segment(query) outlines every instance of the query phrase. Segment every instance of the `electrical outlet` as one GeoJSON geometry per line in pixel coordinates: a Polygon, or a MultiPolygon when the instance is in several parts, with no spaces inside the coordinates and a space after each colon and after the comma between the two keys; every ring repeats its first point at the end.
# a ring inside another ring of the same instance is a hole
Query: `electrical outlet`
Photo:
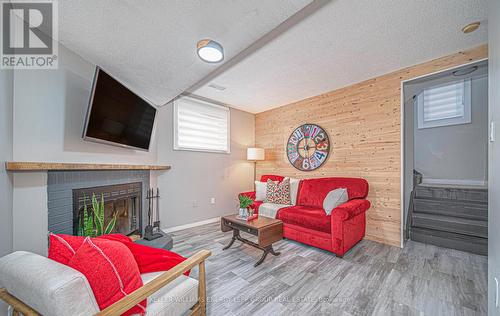
{"type": "Polygon", "coordinates": [[[215,205],[216,204],[216,200],[215,197],[211,197],[213,198],[210,198],[210,204],[215,205]]]}
{"type": "Polygon", "coordinates": [[[199,204],[197,200],[193,200],[192,203],[192,207],[195,208],[199,206],[199,204]]]}

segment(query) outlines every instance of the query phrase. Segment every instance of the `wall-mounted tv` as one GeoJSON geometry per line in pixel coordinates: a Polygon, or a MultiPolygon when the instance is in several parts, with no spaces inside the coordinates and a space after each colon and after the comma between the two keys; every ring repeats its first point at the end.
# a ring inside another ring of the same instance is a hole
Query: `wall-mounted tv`
{"type": "Polygon", "coordinates": [[[96,68],[83,134],[83,138],[87,140],[143,150],[149,150],[155,123],[156,113],[156,108],[142,98],[138,96],[98,67],[96,68]]]}

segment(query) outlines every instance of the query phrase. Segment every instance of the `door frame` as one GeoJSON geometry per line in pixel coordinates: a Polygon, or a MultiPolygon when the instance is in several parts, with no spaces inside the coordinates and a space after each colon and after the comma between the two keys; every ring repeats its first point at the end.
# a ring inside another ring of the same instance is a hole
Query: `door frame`
{"type": "Polygon", "coordinates": [[[481,63],[488,60],[490,58],[482,58],[474,61],[443,69],[433,72],[403,80],[401,81],[400,88],[400,141],[401,145],[400,150],[400,158],[401,156],[400,165],[400,203],[401,207],[400,214],[401,221],[400,226],[400,247],[404,249],[404,228],[405,222],[404,218],[405,210],[405,171],[404,167],[406,155],[405,157],[405,114],[405,104],[404,85],[412,81],[432,76],[438,74],[467,66],[476,64],[481,63]]]}

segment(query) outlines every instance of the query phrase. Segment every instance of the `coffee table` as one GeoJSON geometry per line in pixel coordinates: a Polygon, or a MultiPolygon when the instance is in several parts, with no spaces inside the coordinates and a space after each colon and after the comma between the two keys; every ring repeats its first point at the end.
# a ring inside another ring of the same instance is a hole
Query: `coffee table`
{"type": "Polygon", "coordinates": [[[232,246],[235,240],[238,240],[244,243],[264,251],[262,256],[254,265],[255,267],[261,264],[265,259],[269,253],[276,256],[280,255],[280,252],[274,251],[272,244],[282,239],[283,239],[283,224],[281,220],[274,219],[261,216],[251,221],[241,220],[237,218],[237,215],[230,215],[221,217],[221,230],[225,232],[233,230],[233,236],[229,244],[222,249],[225,250],[232,246]],[[258,242],[255,243],[240,236],[240,231],[242,231],[258,237],[258,242]]]}

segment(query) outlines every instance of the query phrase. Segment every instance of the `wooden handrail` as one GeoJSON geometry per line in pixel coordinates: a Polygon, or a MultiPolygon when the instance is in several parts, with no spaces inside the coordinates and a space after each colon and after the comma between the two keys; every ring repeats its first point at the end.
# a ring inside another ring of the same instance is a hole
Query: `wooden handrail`
{"type": "Polygon", "coordinates": [[[417,186],[422,183],[422,173],[419,172],[415,170],[413,170],[413,189],[411,193],[410,194],[410,199],[409,204],[406,221],[405,233],[404,238],[405,236],[405,241],[409,239],[410,239],[410,235],[412,223],[413,223],[412,216],[414,209],[414,201],[416,193],[417,186]]]}
{"type": "Polygon", "coordinates": [[[410,232],[412,224],[412,218],[414,206],[415,190],[415,189],[411,192],[410,197],[409,205],[408,209],[406,221],[405,237],[405,241],[406,240],[410,239],[410,232]]]}
{"type": "MultiPolygon", "coordinates": [[[[97,314],[97,316],[113,316],[122,314],[148,297],[187,271],[198,265],[200,266],[199,281],[199,295],[205,295],[205,275],[204,262],[211,254],[211,252],[207,250],[201,250],[189,258],[141,287],[120,300],[111,305],[97,314]]],[[[199,303],[203,312],[205,309],[205,297],[199,297],[199,303]]]]}

